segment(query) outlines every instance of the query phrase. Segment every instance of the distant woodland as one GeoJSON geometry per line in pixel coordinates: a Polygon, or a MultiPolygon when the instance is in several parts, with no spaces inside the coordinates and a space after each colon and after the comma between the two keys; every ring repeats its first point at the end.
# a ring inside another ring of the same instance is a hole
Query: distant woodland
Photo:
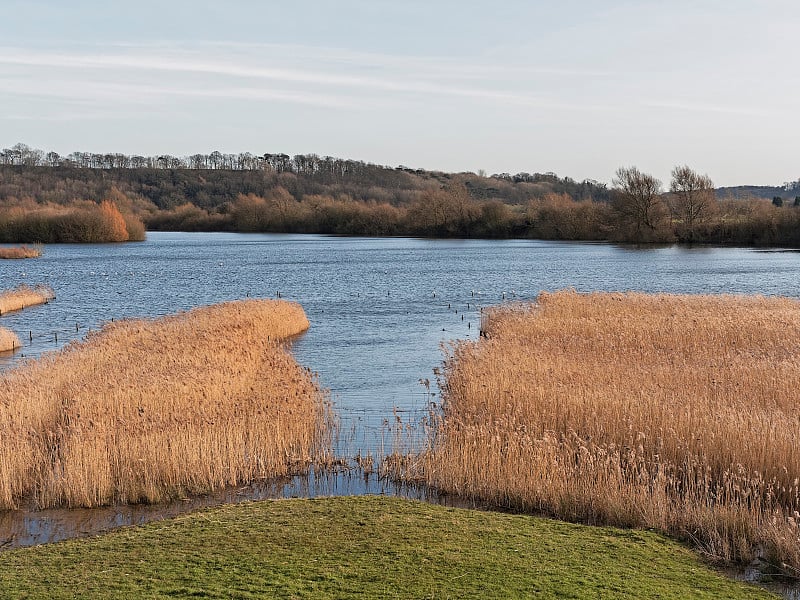
{"type": "Polygon", "coordinates": [[[551,173],[486,174],[437,172],[405,167],[388,167],[358,161],[310,155],[209,153],[184,157],[162,156],[152,157],[76,152],[63,156],[19,144],[0,151],[0,242],[29,243],[124,241],[144,239],[145,230],[325,233],[345,235],[510,238],[533,238],[563,240],[602,240],[637,243],[664,243],[675,242],[800,247],[800,180],[777,187],[715,189],[710,178],[686,166],[676,166],[666,184],[632,166],[619,168],[610,186],[591,180],[578,181],[551,173]]]}

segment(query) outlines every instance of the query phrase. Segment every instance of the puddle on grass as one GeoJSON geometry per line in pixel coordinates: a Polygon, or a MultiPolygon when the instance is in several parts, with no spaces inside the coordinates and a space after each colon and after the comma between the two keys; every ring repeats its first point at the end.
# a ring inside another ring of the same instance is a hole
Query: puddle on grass
{"type": "Polygon", "coordinates": [[[757,559],[742,570],[732,570],[726,571],[726,574],[733,579],[740,581],[748,582],[763,588],[787,600],[800,600],[800,578],[796,577],[787,578],[785,575],[776,574],[776,567],[758,559],[757,559]]]}
{"type": "Polygon", "coordinates": [[[423,487],[400,484],[381,478],[375,473],[365,473],[359,469],[344,468],[337,471],[327,471],[277,480],[263,481],[240,487],[228,488],[209,494],[158,504],[119,505],[95,508],[59,508],[39,510],[12,510],[0,511],[0,551],[101,534],[117,528],[148,523],[174,517],[197,510],[226,504],[273,499],[368,495],[389,495],[466,508],[482,508],[481,504],[466,499],[440,494],[423,487]]]}

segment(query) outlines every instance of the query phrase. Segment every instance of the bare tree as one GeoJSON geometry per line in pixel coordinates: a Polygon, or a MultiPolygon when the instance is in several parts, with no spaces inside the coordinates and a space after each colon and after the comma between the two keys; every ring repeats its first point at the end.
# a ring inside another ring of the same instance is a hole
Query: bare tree
{"type": "Polygon", "coordinates": [[[615,189],[613,207],[621,222],[626,227],[625,237],[637,242],[650,241],[663,241],[668,238],[670,234],[666,231],[667,217],[667,211],[661,196],[662,185],[660,181],[651,175],[640,172],[637,167],[621,167],[617,170],[613,182],[615,189]]]}
{"type": "Polygon", "coordinates": [[[695,237],[695,228],[705,222],[713,212],[716,206],[716,200],[713,182],[707,175],[701,175],[685,165],[675,167],[672,171],[672,178],[670,188],[672,209],[679,222],[679,228],[683,231],[687,241],[693,241],[695,237]]]}

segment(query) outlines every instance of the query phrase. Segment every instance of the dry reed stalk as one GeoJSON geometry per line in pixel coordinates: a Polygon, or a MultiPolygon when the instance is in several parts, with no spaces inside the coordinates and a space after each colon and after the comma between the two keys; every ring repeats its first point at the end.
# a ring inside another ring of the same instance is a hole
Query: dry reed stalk
{"type": "Polygon", "coordinates": [[[21,346],[19,338],[10,330],[6,328],[0,327],[0,352],[5,352],[12,351],[21,346]]]}
{"type": "Polygon", "coordinates": [[[152,502],[265,478],[296,473],[306,469],[324,439],[328,407],[310,372],[300,367],[280,342],[305,330],[309,324],[300,305],[283,301],[250,300],[207,307],[155,320],[131,320],[109,324],[83,342],[71,344],[61,351],[24,365],[0,377],[0,508],[13,508],[27,501],[38,507],[65,506],[95,506],[108,503],[152,502]]]}
{"type": "Polygon", "coordinates": [[[36,258],[42,255],[42,248],[37,246],[31,247],[23,245],[22,246],[12,247],[0,247],[0,259],[15,259],[36,258]]]}
{"type": "Polygon", "coordinates": [[[412,461],[397,461],[404,477],[423,481],[444,491],[469,495],[516,509],[545,512],[565,519],[653,528],[692,542],[712,556],[731,561],[748,561],[761,552],[768,559],[800,569],[800,452],[796,451],[800,422],[800,302],[783,298],[583,293],[567,292],[540,295],[536,304],[505,306],[490,310],[485,318],[486,340],[456,343],[445,362],[444,410],[428,450],[412,461]]]}
{"type": "Polygon", "coordinates": [[[49,286],[39,285],[32,287],[25,285],[21,285],[16,288],[0,292],[0,315],[27,307],[46,303],[55,298],[54,292],[49,286]]]}

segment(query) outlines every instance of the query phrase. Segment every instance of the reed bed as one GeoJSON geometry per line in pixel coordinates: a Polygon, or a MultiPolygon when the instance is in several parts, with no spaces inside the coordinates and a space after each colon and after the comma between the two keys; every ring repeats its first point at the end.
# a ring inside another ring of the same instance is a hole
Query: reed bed
{"type": "Polygon", "coordinates": [[[426,483],[442,491],[470,496],[516,510],[540,512],[573,521],[651,528],[688,541],[712,557],[733,563],[764,559],[786,573],[800,574],[800,306],[800,302],[784,298],[621,294],[542,293],[535,304],[502,306],[489,311],[484,321],[486,339],[454,344],[445,360],[442,409],[433,423],[429,449],[414,457],[396,457],[386,463],[405,478],[426,483]]]}
{"type": "Polygon", "coordinates": [[[41,256],[43,252],[41,246],[33,246],[33,247],[22,245],[21,246],[5,247],[0,247],[0,259],[14,259],[37,258],[41,256]]]}
{"type": "Polygon", "coordinates": [[[130,320],[108,324],[87,338],[34,362],[29,362],[0,377],[0,508],[70,506],[90,507],[111,503],[155,502],[257,480],[304,472],[316,454],[324,452],[328,406],[311,373],[297,364],[281,342],[309,327],[301,306],[283,301],[251,300],[210,306],[155,320],[130,320]]]}
{"type": "Polygon", "coordinates": [[[6,328],[0,327],[0,352],[7,352],[12,351],[21,346],[20,340],[19,339],[14,332],[6,328]]]}
{"type": "Polygon", "coordinates": [[[25,285],[21,285],[13,289],[0,292],[0,315],[13,311],[20,310],[32,306],[46,303],[55,298],[55,293],[51,287],[43,285],[39,285],[32,287],[25,285]]]}

